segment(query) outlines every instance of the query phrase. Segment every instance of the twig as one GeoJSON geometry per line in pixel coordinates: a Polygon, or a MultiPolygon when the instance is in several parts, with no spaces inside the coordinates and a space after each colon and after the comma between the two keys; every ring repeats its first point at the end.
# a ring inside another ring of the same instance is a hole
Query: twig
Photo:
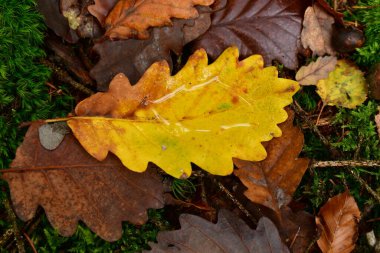
{"type": "Polygon", "coordinates": [[[23,232],[24,237],[25,237],[28,242],[34,253],[38,253],[32,241],[28,235],[27,233],[23,232]]]}
{"type": "Polygon", "coordinates": [[[46,66],[52,69],[57,78],[62,82],[67,83],[77,90],[85,94],[90,96],[90,95],[94,94],[94,92],[86,87],[84,85],[77,82],[70,77],[68,73],[50,61],[45,59],[41,59],[41,63],[46,66]]]}
{"type": "Polygon", "coordinates": [[[3,202],[5,208],[12,225],[12,232],[13,232],[16,243],[17,248],[19,253],[23,253],[27,252],[25,250],[24,242],[17,224],[17,218],[13,210],[10,205],[8,198],[5,198],[3,202]]]}
{"type": "Polygon", "coordinates": [[[380,202],[380,198],[379,194],[370,187],[366,182],[366,181],[361,178],[356,172],[351,169],[348,169],[349,173],[370,193],[375,199],[379,204],[380,202]]]}
{"type": "Polygon", "coordinates": [[[346,160],[342,161],[313,161],[310,167],[313,168],[333,167],[380,167],[380,160],[368,160],[364,161],[350,160],[346,160]]]}
{"type": "Polygon", "coordinates": [[[241,204],[225,186],[216,179],[214,177],[213,180],[217,185],[221,191],[225,193],[230,200],[249,218],[255,225],[258,223],[257,219],[251,215],[247,209],[241,204]]]}

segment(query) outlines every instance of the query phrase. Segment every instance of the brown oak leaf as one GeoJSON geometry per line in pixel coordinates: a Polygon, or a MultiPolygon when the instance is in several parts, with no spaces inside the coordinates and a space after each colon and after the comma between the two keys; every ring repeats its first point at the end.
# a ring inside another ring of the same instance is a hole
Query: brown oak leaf
{"type": "Polygon", "coordinates": [[[358,236],[358,222],[360,218],[360,212],[354,198],[347,191],[329,199],[327,203],[321,208],[317,217],[316,218],[316,222],[321,232],[321,237],[317,242],[319,247],[323,253],[332,252],[347,253],[351,252],[355,247],[355,243],[358,236]]]}
{"type": "Polygon", "coordinates": [[[335,55],[335,52],[331,44],[331,40],[333,29],[334,17],[329,14],[326,10],[319,5],[320,4],[315,3],[314,5],[306,9],[303,24],[303,29],[301,35],[301,39],[302,43],[305,48],[309,47],[313,52],[315,54],[321,56],[325,54],[335,55]]]}
{"type": "Polygon", "coordinates": [[[108,241],[115,241],[121,237],[122,229],[122,221],[128,221],[135,224],[143,224],[148,220],[147,208],[162,208],[164,204],[162,183],[160,178],[154,170],[144,173],[137,173],[127,170],[115,156],[110,156],[102,162],[97,161],[86,152],[77,141],[72,134],[67,134],[57,149],[50,151],[43,148],[39,142],[38,129],[41,123],[33,123],[30,127],[21,146],[17,150],[16,157],[11,166],[12,172],[3,171],[3,177],[9,184],[13,206],[17,215],[24,221],[31,219],[34,215],[39,205],[43,207],[50,222],[62,236],[70,236],[75,232],[79,220],[83,221],[88,227],[102,238],[108,241]]]}
{"type": "Polygon", "coordinates": [[[151,27],[172,26],[171,18],[186,19],[193,19],[199,16],[198,10],[194,7],[197,5],[208,6],[212,4],[215,0],[157,0],[119,0],[108,15],[105,21],[105,25],[107,30],[105,35],[111,39],[127,39],[131,38],[146,39],[150,38],[148,28],[151,27]]]}
{"type": "Polygon", "coordinates": [[[239,168],[233,173],[239,177],[243,184],[248,188],[245,194],[247,198],[254,202],[265,206],[273,210],[281,218],[280,211],[281,207],[286,206],[291,201],[292,196],[308,166],[309,159],[305,158],[297,158],[302,149],[304,138],[301,129],[293,125],[294,112],[289,111],[289,117],[287,121],[279,125],[282,131],[282,136],[279,138],[274,138],[269,142],[263,143],[268,154],[266,159],[260,162],[242,161],[244,160],[234,159],[234,164],[239,168]]]}
{"type": "Polygon", "coordinates": [[[310,1],[296,0],[283,1],[281,0],[235,0],[228,1],[226,7],[216,12],[212,16],[212,24],[209,30],[202,36],[193,42],[191,46],[194,49],[204,48],[213,59],[217,58],[226,48],[233,45],[238,47],[242,58],[248,57],[253,54],[261,54],[264,58],[266,64],[271,66],[272,60],[277,60],[283,63],[287,68],[294,69],[298,67],[297,53],[300,47],[300,42],[299,44],[303,14],[310,1]]]}
{"type": "Polygon", "coordinates": [[[181,229],[174,231],[163,231],[158,233],[157,240],[158,244],[150,244],[152,249],[151,252],[163,253],[172,252],[189,252],[238,253],[268,253],[272,252],[281,253],[289,252],[288,248],[283,244],[280,237],[277,229],[273,223],[266,217],[261,218],[255,231],[253,230],[239,218],[227,210],[220,210],[218,217],[218,222],[214,224],[194,215],[184,214],[180,216],[181,229]]]}
{"type": "MultiPolygon", "coordinates": [[[[172,51],[178,55],[182,52],[183,45],[196,38],[207,30],[210,25],[210,13],[202,13],[196,20],[173,20],[173,26],[167,27],[153,28],[149,40],[138,40],[134,39],[115,41],[105,41],[95,45],[93,49],[99,54],[100,58],[99,62],[91,69],[90,74],[97,82],[98,90],[102,91],[107,90],[110,82],[115,75],[119,73],[123,73],[127,76],[131,83],[136,83],[151,64],[157,61],[166,60],[172,68],[172,59],[170,53],[172,51]]],[[[201,11],[207,11],[209,7],[196,7],[201,11]]]]}

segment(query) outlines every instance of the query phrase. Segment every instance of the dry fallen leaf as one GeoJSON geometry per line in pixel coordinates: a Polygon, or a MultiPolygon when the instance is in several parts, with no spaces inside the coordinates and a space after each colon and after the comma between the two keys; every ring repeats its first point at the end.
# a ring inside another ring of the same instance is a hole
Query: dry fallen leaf
{"type": "Polygon", "coordinates": [[[300,46],[299,40],[302,26],[302,18],[309,1],[299,0],[290,0],[286,1],[278,0],[236,0],[232,1],[228,1],[226,7],[217,12],[212,15],[212,24],[209,30],[192,44],[194,49],[204,48],[211,57],[215,60],[228,46],[237,46],[243,58],[253,54],[259,54],[263,55],[266,65],[271,65],[273,60],[277,60],[284,64],[286,68],[295,69],[298,67],[297,53],[300,46]]]}
{"type": "MultiPolygon", "coordinates": [[[[180,55],[185,44],[202,34],[207,30],[210,24],[210,13],[205,13],[195,20],[173,20],[173,26],[167,27],[153,28],[149,40],[137,40],[133,39],[116,41],[105,41],[95,45],[94,49],[100,56],[100,60],[91,70],[90,74],[97,82],[98,90],[103,91],[108,89],[109,83],[116,74],[123,73],[127,76],[132,84],[136,83],[151,64],[158,61],[165,60],[172,66],[171,52],[180,55]]],[[[205,10],[206,7],[196,7],[200,10],[205,10]]]]}
{"type": "Polygon", "coordinates": [[[41,144],[45,149],[52,150],[56,149],[61,143],[64,139],[65,135],[69,133],[69,129],[66,124],[65,122],[58,122],[50,124],[45,124],[41,125],[38,129],[39,135],[39,139],[41,144]]]}
{"type": "Polygon", "coordinates": [[[350,253],[355,247],[355,243],[358,236],[358,222],[360,218],[360,212],[354,198],[347,191],[328,200],[328,201],[320,210],[317,218],[316,216],[316,222],[321,231],[321,236],[317,243],[323,253],[350,253]]]}
{"type": "Polygon", "coordinates": [[[332,56],[327,56],[323,57],[319,57],[315,62],[313,62],[306,66],[301,67],[298,71],[296,75],[296,80],[302,85],[316,85],[319,80],[327,78],[330,72],[334,70],[337,63],[337,58],[332,56]]]}
{"type": "Polygon", "coordinates": [[[218,175],[228,175],[233,171],[232,157],[255,161],[263,160],[266,156],[266,151],[260,143],[281,135],[281,129],[276,125],[286,120],[287,114],[283,108],[292,102],[292,97],[299,87],[295,81],[279,78],[276,67],[263,68],[262,56],[256,55],[238,62],[239,54],[237,48],[229,48],[210,66],[205,50],[199,50],[192,55],[183,69],[171,77],[167,62],[154,63],[135,86],[131,86],[127,78],[120,73],[113,79],[108,92],[95,94],[78,104],[75,111],[79,117],[70,118],[68,124],[84,148],[94,157],[99,160],[105,159],[109,151],[116,154],[127,168],[140,172],[146,169],[148,162],[153,162],[169,174],[178,178],[191,176],[191,161],[208,172],[218,175]]]}
{"type": "Polygon", "coordinates": [[[352,109],[361,104],[366,100],[368,91],[366,81],[363,74],[357,66],[353,63],[349,61],[345,60],[338,60],[335,69],[329,73],[328,78],[319,80],[317,84],[317,92],[322,99],[325,105],[333,105],[340,106],[352,109]]]}
{"type": "Polygon", "coordinates": [[[127,221],[137,224],[143,224],[148,220],[147,208],[160,208],[164,207],[163,188],[160,177],[152,170],[145,173],[135,173],[125,169],[118,159],[111,155],[101,163],[87,154],[76,140],[72,134],[67,134],[58,148],[53,151],[48,151],[40,145],[38,133],[39,123],[34,123],[30,127],[21,146],[17,150],[16,157],[11,165],[11,169],[21,169],[17,172],[11,172],[3,171],[3,177],[9,184],[13,206],[16,213],[22,220],[27,221],[33,217],[39,205],[43,207],[51,224],[62,236],[70,236],[76,231],[78,220],[83,221],[88,227],[102,238],[109,241],[115,241],[121,237],[122,229],[122,221],[127,221]]]}
{"type": "Polygon", "coordinates": [[[269,253],[273,252],[280,253],[290,252],[282,242],[276,227],[268,218],[264,217],[260,219],[256,230],[252,230],[243,221],[227,210],[220,210],[218,217],[218,222],[214,224],[194,215],[182,214],[180,217],[181,230],[159,232],[157,238],[158,243],[150,244],[152,249],[150,252],[162,253],[173,252],[182,252],[186,253],[191,252],[234,253],[269,253]]]}
{"type": "Polygon", "coordinates": [[[333,29],[332,24],[335,22],[334,17],[329,14],[326,10],[322,8],[319,4],[315,3],[314,5],[306,9],[303,24],[303,29],[301,35],[301,39],[302,43],[305,48],[309,47],[313,52],[315,54],[321,56],[325,54],[335,55],[335,51],[332,47],[331,42],[332,33],[333,29]]]}
{"type": "Polygon", "coordinates": [[[119,0],[108,15],[105,21],[105,25],[107,30],[105,35],[112,39],[127,39],[132,38],[145,39],[149,39],[149,32],[147,29],[150,27],[155,27],[168,26],[172,25],[171,18],[186,19],[192,19],[196,18],[200,15],[195,7],[197,5],[208,6],[212,4],[214,0],[145,0],[138,0],[134,1],[130,0],[119,0]]]}
{"type": "Polygon", "coordinates": [[[268,154],[267,158],[260,162],[245,161],[234,158],[234,162],[238,169],[233,172],[248,189],[244,194],[249,199],[254,202],[265,206],[275,211],[278,217],[281,217],[280,209],[291,202],[292,196],[304,174],[308,166],[309,160],[306,158],[297,158],[302,149],[304,138],[301,129],[293,125],[293,121],[294,113],[290,111],[291,114],[287,121],[279,125],[282,131],[282,136],[264,144],[268,154]]]}

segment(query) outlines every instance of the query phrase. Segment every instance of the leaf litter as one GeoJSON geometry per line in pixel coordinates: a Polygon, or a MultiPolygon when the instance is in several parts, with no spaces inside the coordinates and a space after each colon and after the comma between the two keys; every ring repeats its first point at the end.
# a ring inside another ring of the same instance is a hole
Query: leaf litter
{"type": "MultiPolygon", "coordinates": [[[[164,206],[162,179],[148,162],[153,161],[168,173],[177,177],[188,177],[196,165],[213,174],[224,175],[232,173],[232,157],[246,160],[233,159],[238,168],[235,173],[247,188],[244,194],[251,202],[265,207],[256,230],[250,228],[243,221],[224,210],[220,210],[218,222],[214,224],[193,215],[181,215],[181,229],[173,232],[160,232],[157,244],[151,244],[154,252],[176,251],[183,241],[191,248],[197,248],[208,237],[224,239],[239,238],[236,244],[222,244],[230,252],[241,252],[239,246],[252,253],[251,244],[262,253],[275,248],[275,252],[305,252],[316,238],[314,217],[302,209],[294,209],[293,195],[308,167],[309,159],[298,157],[303,145],[302,131],[293,124],[293,114],[289,109],[287,122],[284,107],[290,104],[298,86],[296,82],[280,78],[273,67],[263,68],[263,60],[268,67],[273,61],[281,63],[288,69],[298,70],[301,43],[312,50],[314,55],[336,54],[331,45],[333,23],[343,25],[342,15],[333,9],[324,1],[278,1],[256,0],[215,1],[209,0],[171,2],[171,0],[141,1],[114,0],[98,1],[61,0],[47,2],[40,0],[38,5],[49,27],[68,42],[77,44],[91,59],[80,58],[86,63],[79,71],[71,71],[89,85],[93,83],[85,71],[89,70],[98,90],[107,92],[97,94],[78,104],[75,117],[69,118],[68,122],[74,133],[58,130],[57,123],[42,126],[33,122],[10,170],[2,176],[8,181],[15,210],[20,218],[27,220],[33,216],[38,205],[44,208],[50,222],[62,235],[69,236],[73,234],[80,219],[104,240],[113,241],[121,237],[121,221],[143,224],[147,219],[146,209],[164,206]],[[189,134],[185,130],[204,129],[209,126],[218,128],[217,134],[189,134]],[[198,229],[208,231],[206,237],[201,237],[188,226],[188,221],[199,225],[198,229]],[[220,226],[237,227],[228,234],[220,234],[214,230],[220,226]],[[92,158],[73,136],[76,135],[91,155],[102,161],[92,158]],[[152,139],[161,150],[149,150],[152,139]],[[236,49],[226,49],[234,44],[241,52],[240,59],[236,49]],[[124,147],[134,147],[131,152],[124,155],[124,147]],[[148,167],[148,171],[141,173],[130,172],[127,167],[142,172],[148,167]],[[118,153],[124,165],[113,155],[108,152],[118,153]],[[199,141],[185,139],[192,136],[199,137],[199,141]],[[265,240],[274,247],[261,246],[265,240]],[[197,52],[186,62],[187,56],[192,52],[197,52]],[[215,62],[208,65],[207,55],[215,62]],[[117,142],[122,135],[125,143],[117,142]],[[280,86],[283,92],[275,93],[280,86]],[[170,242],[174,237],[175,247],[170,242]],[[245,126],[247,119],[251,127],[245,126]],[[111,121],[113,126],[105,128],[111,121]],[[200,148],[194,144],[206,145],[200,148]],[[196,51],[199,47],[207,50],[196,51]]],[[[302,84],[316,85],[324,103],[352,108],[364,102],[367,93],[362,74],[350,63],[327,56],[298,71],[296,79],[302,84]]],[[[344,193],[334,198],[322,207],[316,220],[322,235],[317,242],[323,253],[344,244],[335,242],[345,241],[347,252],[353,249],[357,236],[357,221],[360,214],[353,198],[344,193]],[[337,216],[347,211],[350,223],[333,237],[327,233],[330,216],[339,223],[337,216]],[[341,206],[343,202],[355,208],[348,210],[341,206]]],[[[71,50],[61,49],[72,46],[58,41],[54,51],[60,57],[71,50]]],[[[211,208],[202,196],[202,205],[211,208]]],[[[67,57],[65,62],[74,62],[72,57],[67,57]]],[[[211,242],[207,247],[216,248],[211,242]]]]}

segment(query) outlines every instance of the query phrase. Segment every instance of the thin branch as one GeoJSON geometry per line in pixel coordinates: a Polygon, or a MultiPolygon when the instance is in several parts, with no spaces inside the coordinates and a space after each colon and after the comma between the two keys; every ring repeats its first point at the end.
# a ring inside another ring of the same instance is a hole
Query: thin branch
{"type": "Polygon", "coordinates": [[[67,72],[56,65],[52,62],[48,60],[44,59],[41,59],[41,63],[46,66],[52,69],[54,74],[61,82],[66,83],[70,85],[75,89],[89,96],[94,94],[94,92],[82,84],[81,84],[77,82],[72,78],[70,76],[67,72]]]}
{"type": "Polygon", "coordinates": [[[344,160],[342,161],[313,161],[310,167],[313,168],[336,167],[380,167],[380,160],[368,160],[364,161],[350,160],[344,160]]]}
{"type": "Polygon", "coordinates": [[[355,179],[356,180],[373,196],[378,203],[380,203],[380,195],[369,186],[366,181],[359,176],[356,172],[351,169],[348,170],[348,171],[355,179]]]}
{"type": "Polygon", "coordinates": [[[255,225],[258,223],[257,219],[251,215],[247,209],[241,204],[225,186],[216,179],[214,177],[213,180],[217,185],[221,191],[225,193],[230,200],[249,218],[255,225]]]}

